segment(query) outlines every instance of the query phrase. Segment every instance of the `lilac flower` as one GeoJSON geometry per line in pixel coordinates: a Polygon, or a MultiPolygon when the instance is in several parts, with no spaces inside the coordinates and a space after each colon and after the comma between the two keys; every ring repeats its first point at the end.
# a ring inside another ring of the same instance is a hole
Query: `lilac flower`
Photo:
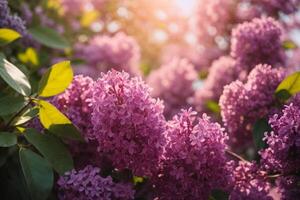
{"type": "Polygon", "coordinates": [[[251,0],[255,3],[254,4],[261,6],[261,8],[269,14],[278,15],[278,11],[279,13],[280,11],[286,14],[290,14],[297,11],[298,7],[299,9],[300,1],[298,0],[251,0]]]}
{"type": "Polygon", "coordinates": [[[7,0],[0,0],[0,28],[8,28],[13,29],[21,34],[21,35],[26,36],[27,34],[24,21],[22,19],[15,15],[12,15],[8,6],[7,0]]]}
{"type": "Polygon", "coordinates": [[[283,50],[281,47],[281,37],[282,31],[279,23],[271,18],[255,18],[250,22],[246,22],[237,26],[232,32],[231,47],[231,56],[237,60],[237,65],[248,72],[257,64],[269,64],[273,66],[276,66],[284,64],[284,57],[283,50]]]}
{"type": "Polygon", "coordinates": [[[93,200],[97,199],[106,200],[129,200],[134,199],[134,191],[130,184],[120,183],[114,183],[111,176],[105,177],[100,177],[100,169],[89,165],[84,168],[84,169],[77,171],[74,168],[71,172],[66,172],[65,175],[60,177],[57,183],[58,187],[58,196],[60,200],[93,200]]]}
{"type": "Polygon", "coordinates": [[[223,91],[224,86],[238,79],[240,75],[240,73],[239,68],[236,67],[236,63],[235,60],[228,56],[223,56],[213,62],[212,66],[210,67],[209,74],[207,78],[204,83],[204,86],[196,91],[195,94],[194,99],[194,103],[197,109],[197,110],[202,111],[206,110],[205,107],[205,103],[210,100],[218,102],[221,95],[223,91]]]}
{"type": "Polygon", "coordinates": [[[86,139],[93,139],[92,133],[93,129],[91,122],[91,114],[93,109],[92,105],[92,101],[93,89],[94,81],[90,77],[86,77],[81,75],[77,75],[79,76],[75,76],[72,82],[67,89],[63,93],[53,98],[52,103],[72,121],[81,131],[86,139]]]}
{"type": "Polygon", "coordinates": [[[261,152],[260,152],[262,159],[262,163],[265,169],[274,173],[282,173],[287,174],[292,173],[296,173],[300,171],[300,109],[299,104],[295,104],[291,103],[284,108],[280,114],[276,114],[270,118],[269,123],[271,126],[273,131],[271,133],[267,134],[265,139],[269,147],[261,152]]]}
{"type": "Polygon", "coordinates": [[[124,72],[118,72],[114,70],[102,75],[95,84],[93,96],[93,107],[92,122],[94,129],[94,136],[98,142],[100,155],[109,157],[114,167],[120,170],[127,169],[131,169],[136,176],[151,176],[153,172],[157,169],[158,162],[160,158],[165,140],[163,133],[165,129],[165,121],[163,115],[163,106],[161,102],[150,97],[150,91],[147,85],[139,78],[134,78],[130,79],[128,74],[124,72]]]}
{"type": "Polygon", "coordinates": [[[279,191],[281,195],[281,200],[294,200],[299,198],[300,194],[300,190],[299,183],[300,185],[300,180],[299,176],[289,176],[285,177],[281,177],[276,180],[276,183],[279,188],[279,191]]]}
{"type": "Polygon", "coordinates": [[[208,116],[204,114],[201,118],[196,117],[197,112],[193,112],[190,108],[190,110],[183,110],[170,121],[168,123],[167,129],[165,133],[167,138],[167,144],[165,148],[164,157],[161,163],[161,170],[158,176],[154,181],[155,186],[158,198],[162,200],[176,200],[187,199],[192,200],[207,199],[212,189],[223,188],[227,183],[229,176],[226,166],[225,150],[226,146],[225,142],[228,138],[227,134],[223,131],[219,124],[210,122],[210,120],[208,116]]]}
{"type": "Polygon", "coordinates": [[[193,82],[197,79],[197,73],[194,68],[194,67],[188,60],[184,59],[173,59],[168,63],[162,66],[158,69],[152,72],[148,78],[147,82],[153,89],[152,95],[155,97],[158,97],[164,101],[165,109],[165,116],[170,119],[172,116],[183,108],[188,106],[188,99],[191,98],[194,92],[192,86],[193,82]]]}
{"type": "Polygon", "coordinates": [[[220,99],[219,104],[221,108],[221,113],[222,119],[231,137],[231,143],[241,146],[248,144],[251,140],[251,134],[252,126],[255,122],[257,120],[266,116],[271,112],[275,102],[274,93],[275,90],[284,77],[284,73],[282,69],[273,69],[268,65],[257,65],[250,73],[245,84],[238,80],[226,86],[220,99]]]}
{"type": "Polygon", "coordinates": [[[236,167],[234,167],[233,176],[233,185],[231,190],[229,199],[232,200],[258,200],[256,199],[265,200],[272,200],[272,197],[268,196],[269,192],[271,188],[271,184],[267,181],[266,172],[260,171],[257,165],[254,163],[240,161],[236,167]]]}
{"type": "Polygon", "coordinates": [[[112,37],[104,35],[105,36],[96,36],[91,39],[87,44],[82,44],[77,46],[77,56],[87,61],[87,67],[95,68],[96,74],[87,74],[93,77],[97,77],[97,75],[100,75],[100,72],[105,72],[113,68],[117,70],[123,70],[127,72],[132,75],[139,75],[140,73],[139,67],[140,51],[139,47],[137,43],[133,37],[128,36],[123,33],[118,33],[112,37]]]}

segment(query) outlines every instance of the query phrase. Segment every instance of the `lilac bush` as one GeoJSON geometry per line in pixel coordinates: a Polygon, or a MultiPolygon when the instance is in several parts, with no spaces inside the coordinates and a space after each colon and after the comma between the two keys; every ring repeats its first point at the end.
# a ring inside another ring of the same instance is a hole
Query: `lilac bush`
{"type": "Polygon", "coordinates": [[[194,93],[193,86],[192,88],[193,83],[197,78],[197,73],[194,68],[194,67],[188,60],[184,59],[173,59],[156,70],[152,72],[147,79],[149,86],[153,88],[152,95],[161,99],[164,101],[165,109],[165,114],[167,118],[172,118],[172,116],[180,111],[183,107],[188,107],[189,103],[189,98],[191,98],[194,93]]]}
{"type": "Polygon", "coordinates": [[[228,137],[219,124],[210,122],[210,118],[206,115],[198,118],[196,113],[190,109],[188,110],[182,110],[179,115],[174,116],[172,120],[168,122],[165,134],[167,139],[167,143],[165,147],[163,158],[161,162],[161,168],[154,182],[159,199],[179,199],[207,199],[212,189],[223,188],[226,186],[229,176],[226,166],[226,159],[225,155],[226,143],[228,137]]]}
{"type": "MultiPolygon", "coordinates": [[[[230,134],[232,143],[241,143],[246,144],[250,142],[252,128],[252,124],[257,120],[264,117],[272,112],[272,107],[276,101],[276,100],[273,94],[275,90],[284,77],[284,71],[281,69],[273,69],[268,65],[257,65],[250,73],[247,78],[247,82],[243,83],[238,80],[226,86],[225,87],[219,103],[221,108],[221,113],[224,124],[230,134]]],[[[243,145],[239,144],[237,145],[241,146],[243,145]]]]}
{"type": "Polygon", "coordinates": [[[92,123],[94,131],[93,134],[99,145],[98,149],[100,155],[108,157],[116,168],[120,170],[128,169],[132,170],[135,175],[140,176],[151,176],[157,169],[162,152],[165,139],[163,132],[165,128],[165,120],[163,114],[163,107],[162,102],[155,99],[150,96],[150,88],[139,78],[129,78],[129,74],[113,70],[106,74],[102,74],[100,78],[96,81],[93,91],[93,102],[92,123]]]}
{"type": "Polygon", "coordinates": [[[113,182],[113,180],[111,176],[105,177],[100,176],[100,169],[89,165],[84,168],[80,170],[76,170],[74,169],[71,171],[60,177],[57,183],[58,191],[58,196],[60,200],[71,200],[69,199],[78,200],[92,200],[96,199],[107,200],[130,200],[134,198],[134,191],[131,184],[125,183],[117,183],[113,182]]]}

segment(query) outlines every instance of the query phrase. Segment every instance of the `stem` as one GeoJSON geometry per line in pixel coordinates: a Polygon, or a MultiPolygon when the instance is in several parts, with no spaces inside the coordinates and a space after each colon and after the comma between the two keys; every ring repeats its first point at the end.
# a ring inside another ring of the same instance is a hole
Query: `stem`
{"type": "Polygon", "coordinates": [[[229,155],[239,160],[246,162],[248,162],[248,161],[237,154],[233,152],[230,150],[226,149],[225,152],[229,155]]]}
{"type": "Polygon", "coordinates": [[[5,128],[6,129],[8,129],[10,127],[12,122],[20,115],[25,111],[32,102],[32,99],[30,98],[27,104],[23,107],[15,114],[14,114],[10,120],[8,122],[5,128]]]}

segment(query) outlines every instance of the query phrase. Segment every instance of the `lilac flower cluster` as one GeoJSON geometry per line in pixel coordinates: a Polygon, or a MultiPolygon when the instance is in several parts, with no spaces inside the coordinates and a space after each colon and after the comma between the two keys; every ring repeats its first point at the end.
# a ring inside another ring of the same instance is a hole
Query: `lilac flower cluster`
{"type": "Polygon", "coordinates": [[[94,129],[94,136],[98,142],[99,146],[99,151],[102,156],[107,156],[118,170],[128,169],[132,170],[135,175],[140,176],[151,176],[153,172],[157,169],[158,164],[165,140],[163,133],[165,128],[165,120],[163,116],[163,106],[161,102],[150,97],[150,91],[147,85],[139,78],[134,78],[130,79],[128,74],[124,72],[118,72],[113,70],[106,74],[102,74],[95,84],[93,92],[93,107],[92,122],[94,129]]]}
{"type": "Polygon", "coordinates": [[[123,70],[127,72],[132,75],[139,75],[140,73],[139,67],[140,51],[139,47],[137,43],[134,38],[120,32],[115,35],[111,37],[106,35],[102,36],[96,36],[91,39],[87,44],[81,44],[77,46],[77,56],[83,59],[87,62],[88,68],[91,68],[90,72],[86,75],[90,75],[92,77],[98,77],[100,74],[100,72],[105,72],[113,68],[117,70],[123,70]]]}
{"type": "Polygon", "coordinates": [[[19,33],[24,36],[27,35],[25,24],[23,20],[16,15],[12,15],[8,6],[8,4],[7,0],[0,0],[0,28],[8,28],[13,29],[19,33]]]}
{"type": "Polygon", "coordinates": [[[284,59],[285,59],[282,47],[281,46],[281,36],[282,32],[280,24],[272,18],[255,18],[250,22],[246,22],[237,26],[232,32],[231,45],[231,56],[237,61],[237,65],[248,72],[257,64],[269,64],[273,66],[273,67],[284,64],[284,59]]]}
{"type": "Polygon", "coordinates": [[[209,70],[209,74],[207,78],[204,83],[204,86],[196,91],[195,94],[194,98],[194,102],[193,102],[197,109],[197,110],[202,111],[206,110],[205,107],[205,103],[209,100],[218,102],[219,98],[222,94],[224,86],[238,79],[240,75],[240,72],[238,67],[236,67],[236,63],[235,60],[228,56],[223,56],[213,62],[212,65],[209,70]]]}
{"type": "Polygon", "coordinates": [[[209,117],[204,114],[201,118],[196,117],[197,113],[190,110],[184,110],[179,114],[174,116],[173,120],[168,122],[166,133],[167,143],[164,154],[164,158],[161,162],[161,170],[154,182],[156,189],[158,198],[162,200],[175,200],[188,199],[192,200],[201,199],[207,199],[212,189],[223,188],[227,183],[229,176],[226,166],[225,150],[228,137],[219,124],[210,122],[209,117]]]}
{"type": "Polygon", "coordinates": [[[93,89],[94,81],[90,77],[86,77],[81,75],[76,75],[73,80],[69,87],[65,91],[65,92],[53,98],[52,103],[72,121],[81,131],[86,139],[92,139],[92,132],[93,128],[91,124],[91,114],[93,109],[92,104],[93,89]]]}
{"type": "Polygon", "coordinates": [[[269,123],[271,126],[273,131],[267,135],[265,139],[269,147],[261,152],[262,162],[264,168],[271,172],[276,173],[281,173],[285,174],[294,173],[300,172],[300,125],[300,109],[299,104],[295,104],[291,103],[284,108],[280,114],[276,114],[270,118],[269,123]]]}
{"type": "Polygon", "coordinates": [[[75,16],[79,16],[86,11],[87,11],[91,8],[89,7],[93,7],[93,9],[97,9],[98,10],[103,7],[104,4],[106,0],[60,0],[60,3],[63,9],[64,15],[66,16],[70,16],[74,17],[75,16]]]}
{"type": "Polygon", "coordinates": [[[164,101],[165,109],[165,116],[170,119],[175,114],[183,108],[188,106],[188,100],[194,93],[192,86],[193,82],[197,79],[197,73],[192,64],[188,60],[184,59],[174,59],[169,62],[158,69],[152,72],[148,77],[147,82],[152,89],[153,87],[152,96],[158,97],[164,101]]]}
{"type": "Polygon", "coordinates": [[[281,200],[294,200],[299,198],[300,194],[300,186],[299,188],[300,181],[300,177],[298,176],[288,176],[286,177],[281,177],[276,180],[276,185],[278,186],[281,197],[281,200]]]}
{"type": "Polygon", "coordinates": [[[257,65],[250,73],[247,79],[247,82],[243,84],[242,82],[238,80],[226,86],[225,87],[219,102],[221,109],[221,113],[224,124],[231,136],[231,143],[239,143],[239,147],[250,142],[252,126],[255,122],[257,120],[264,117],[270,113],[275,101],[274,95],[275,90],[284,77],[284,71],[280,68],[273,69],[268,65],[257,65]]]}
{"type": "Polygon", "coordinates": [[[256,6],[260,6],[263,10],[269,14],[274,15],[278,15],[278,12],[282,12],[286,14],[290,14],[294,12],[296,12],[300,5],[300,1],[298,0],[252,0],[252,1],[256,6]]]}
{"type": "Polygon", "coordinates": [[[271,184],[267,181],[266,172],[262,171],[260,171],[258,166],[254,163],[240,161],[236,167],[234,167],[233,176],[233,185],[230,194],[230,200],[239,200],[243,199],[250,200],[258,200],[256,199],[265,200],[272,200],[272,198],[268,195],[270,191],[271,187],[271,184]]]}
{"type": "Polygon", "coordinates": [[[101,177],[99,168],[88,165],[83,169],[78,171],[74,170],[65,173],[65,175],[60,177],[57,183],[58,187],[58,196],[60,200],[93,200],[97,199],[106,200],[130,200],[134,198],[134,190],[130,184],[120,183],[114,183],[111,176],[105,177],[101,177]]]}

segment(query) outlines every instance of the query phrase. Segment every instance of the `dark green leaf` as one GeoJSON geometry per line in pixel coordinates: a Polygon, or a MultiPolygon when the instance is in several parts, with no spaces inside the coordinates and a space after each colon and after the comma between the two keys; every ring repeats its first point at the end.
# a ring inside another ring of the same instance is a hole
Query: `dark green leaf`
{"type": "Polygon", "coordinates": [[[11,114],[16,112],[20,110],[25,104],[26,103],[24,97],[4,96],[6,97],[1,98],[0,101],[0,116],[3,116],[11,114]]]}
{"type": "Polygon", "coordinates": [[[258,150],[262,149],[266,147],[266,143],[263,141],[264,135],[265,132],[269,132],[271,129],[270,125],[269,125],[267,120],[263,118],[256,121],[253,127],[253,137],[254,143],[257,149],[258,150]]]}
{"type": "Polygon", "coordinates": [[[33,200],[46,200],[48,197],[52,189],[53,185],[54,178],[52,169],[50,165],[47,160],[46,160],[37,154],[28,149],[21,148],[19,154],[23,173],[29,190],[31,196],[33,200]]]}
{"type": "Polygon", "coordinates": [[[9,147],[17,144],[17,137],[14,133],[6,132],[0,132],[0,147],[9,147]]]}
{"type": "Polygon", "coordinates": [[[39,114],[40,120],[43,126],[51,132],[56,135],[60,137],[65,138],[79,140],[84,141],[80,133],[77,129],[67,117],[62,113],[54,106],[48,102],[46,101],[40,100],[38,101],[39,107],[39,114]]]}
{"type": "Polygon", "coordinates": [[[296,72],[286,77],[279,85],[276,90],[275,96],[285,98],[282,100],[287,100],[287,98],[293,95],[294,95],[300,91],[300,72],[296,72]]]}
{"type": "Polygon", "coordinates": [[[48,134],[42,134],[33,129],[27,129],[25,132],[25,138],[38,149],[41,154],[49,161],[52,166],[59,174],[63,175],[65,172],[70,170],[74,168],[73,163],[73,161],[71,155],[68,150],[62,142],[56,137],[52,135],[48,134]]]}
{"type": "Polygon", "coordinates": [[[228,193],[223,191],[223,190],[216,189],[212,191],[211,194],[210,198],[212,199],[219,200],[227,200],[229,199],[229,195],[228,193]]]}
{"type": "Polygon", "coordinates": [[[3,46],[8,44],[21,37],[21,35],[17,32],[11,29],[3,28],[1,28],[0,31],[0,46],[3,46]]]}
{"type": "Polygon", "coordinates": [[[69,44],[65,38],[64,38],[58,33],[52,29],[51,29],[47,27],[34,27],[29,29],[29,33],[31,34],[33,38],[42,44],[48,47],[59,49],[63,49],[71,47],[69,45],[69,44]]]}
{"type": "Polygon", "coordinates": [[[24,73],[11,63],[6,60],[2,57],[0,55],[0,75],[7,84],[11,86],[14,90],[21,94],[25,96],[29,96],[31,93],[31,87],[29,82],[27,78],[24,73]]]}

